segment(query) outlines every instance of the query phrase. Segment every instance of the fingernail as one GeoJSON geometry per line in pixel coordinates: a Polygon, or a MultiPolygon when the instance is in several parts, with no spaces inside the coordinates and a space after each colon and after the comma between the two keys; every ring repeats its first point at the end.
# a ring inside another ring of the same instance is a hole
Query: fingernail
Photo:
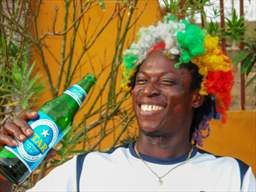
{"type": "Polygon", "coordinates": [[[30,135],[34,132],[30,129],[27,129],[26,132],[26,133],[30,135]]]}
{"type": "Polygon", "coordinates": [[[24,135],[20,135],[19,138],[20,140],[24,140],[25,138],[25,136],[24,135]]]}

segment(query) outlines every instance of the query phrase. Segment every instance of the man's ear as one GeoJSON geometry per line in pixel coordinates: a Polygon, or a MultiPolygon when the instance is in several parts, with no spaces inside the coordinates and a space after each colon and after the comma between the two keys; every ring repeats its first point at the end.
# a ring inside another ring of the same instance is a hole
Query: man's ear
{"type": "Polygon", "coordinates": [[[199,92],[200,91],[194,91],[192,98],[192,106],[193,108],[197,108],[201,106],[203,104],[204,100],[204,96],[200,95],[199,92]]]}

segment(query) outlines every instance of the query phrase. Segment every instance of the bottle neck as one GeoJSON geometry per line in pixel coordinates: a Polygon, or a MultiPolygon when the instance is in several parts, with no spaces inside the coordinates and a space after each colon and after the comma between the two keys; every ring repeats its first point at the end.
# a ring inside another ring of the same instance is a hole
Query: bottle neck
{"type": "Polygon", "coordinates": [[[87,74],[84,78],[74,85],[64,92],[64,94],[66,94],[70,96],[76,101],[79,106],[81,106],[82,103],[85,98],[91,87],[95,84],[96,80],[95,76],[92,74],[87,74]]]}
{"type": "Polygon", "coordinates": [[[94,84],[95,84],[96,80],[95,76],[92,74],[87,74],[82,80],[77,83],[77,85],[79,85],[82,89],[83,87],[83,89],[86,93],[86,95],[94,84]]]}
{"type": "Polygon", "coordinates": [[[79,106],[80,107],[83,101],[84,100],[87,93],[86,92],[79,84],[75,84],[72,86],[63,93],[66,94],[70,96],[74,101],[76,101],[79,106]]]}

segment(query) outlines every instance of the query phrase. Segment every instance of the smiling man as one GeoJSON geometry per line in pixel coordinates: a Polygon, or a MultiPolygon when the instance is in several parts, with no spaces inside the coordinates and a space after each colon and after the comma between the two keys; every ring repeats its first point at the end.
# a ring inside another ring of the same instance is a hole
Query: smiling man
{"type": "MultiPolygon", "coordinates": [[[[124,52],[123,63],[123,79],[122,86],[131,92],[134,110],[137,118],[139,133],[138,140],[126,146],[120,146],[108,153],[98,152],[93,152],[76,156],[71,160],[55,169],[35,186],[31,191],[129,191],[222,191],[256,191],[255,178],[250,167],[239,160],[229,157],[218,157],[212,154],[199,150],[196,146],[202,144],[202,139],[208,136],[209,128],[208,122],[212,119],[226,120],[226,115],[231,99],[230,93],[233,82],[233,77],[230,59],[222,52],[218,44],[218,39],[209,35],[197,26],[185,21],[176,21],[167,15],[163,20],[155,25],[140,29],[138,40],[134,43],[124,52]]],[[[9,138],[12,132],[10,124],[2,127],[2,135],[0,139],[0,143],[8,144],[5,134],[7,129],[9,138]]],[[[14,126],[23,130],[25,128],[13,122],[14,126]]],[[[34,118],[29,112],[24,119],[34,118]]]]}
{"type": "Polygon", "coordinates": [[[191,87],[192,77],[189,71],[184,68],[177,70],[174,65],[178,60],[171,60],[160,51],[156,51],[147,57],[147,58],[137,72],[134,86],[132,90],[133,102],[140,132],[139,138],[136,144],[137,150],[144,154],[147,154],[153,157],[158,157],[163,159],[167,158],[176,157],[187,153],[192,147],[190,137],[190,128],[193,116],[193,109],[199,107],[202,103],[203,97],[198,95],[198,90],[192,90],[191,87]]]}

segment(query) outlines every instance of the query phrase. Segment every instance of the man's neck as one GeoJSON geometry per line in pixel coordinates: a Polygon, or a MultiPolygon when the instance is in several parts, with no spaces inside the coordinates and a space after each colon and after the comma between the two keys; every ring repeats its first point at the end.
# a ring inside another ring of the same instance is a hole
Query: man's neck
{"type": "Polygon", "coordinates": [[[180,140],[176,138],[164,137],[158,136],[160,137],[152,137],[144,135],[140,135],[140,136],[135,145],[136,145],[137,150],[141,153],[152,157],[163,159],[173,158],[178,157],[189,152],[192,146],[188,139],[180,140]]]}

